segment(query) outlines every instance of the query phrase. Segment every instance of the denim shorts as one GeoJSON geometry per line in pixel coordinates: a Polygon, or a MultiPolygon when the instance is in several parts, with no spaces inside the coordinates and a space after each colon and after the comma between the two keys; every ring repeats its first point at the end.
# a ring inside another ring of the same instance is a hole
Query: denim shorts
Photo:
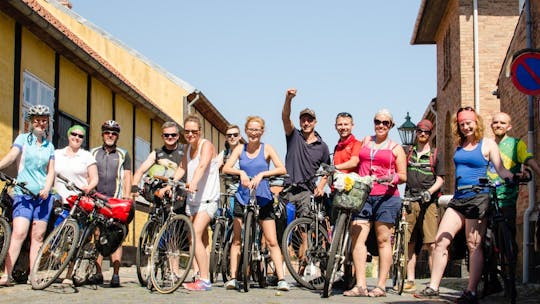
{"type": "Polygon", "coordinates": [[[20,217],[26,218],[31,222],[34,220],[48,222],[52,210],[53,202],[53,197],[54,196],[50,195],[44,200],[39,197],[35,199],[29,195],[15,195],[13,203],[13,218],[20,217]]]}
{"type": "Polygon", "coordinates": [[[369,196],[362,210],[358,213],[353,216],[353,220],[365,220],[369,221],[386,223],[390,224],[394,224],[398,213],[400,209],[402,204],[402,199],[398,196],[369,196]]]}

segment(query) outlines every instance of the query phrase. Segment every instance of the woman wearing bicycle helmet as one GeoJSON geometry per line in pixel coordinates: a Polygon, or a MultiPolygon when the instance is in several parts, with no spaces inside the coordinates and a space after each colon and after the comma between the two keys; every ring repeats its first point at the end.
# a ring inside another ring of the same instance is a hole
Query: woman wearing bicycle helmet
{"type": "Polygon", "coordinates": [[[11,274],[20,252],[23,243],[30,229],[32,229],[30,253],[30,267],[32,267],[38,251],[42,243],[51,211],[53,199],[50,192],[54,179],[54,145],[46,139],[50,120],[50,111],[48,107],[43,105],[34,105],[28,110],[26,118],[30,123],[30,131],[19,135],[15,140],[11,149],[6,156],[0,160],[0,170],[5,168],[14,162],[20,155],[20,162],[18,168],[17,181],[26,183],[26,187],[36,196],[24,194],[16,186],[13,207],[13,217],[11,241],[5,263],[4,275],[0,279],[0,286],[13,286],[11,274]]]}
{"type": "Polygon", "coordinates": [[[483,265],[483,258],[482,243],[486,228],[485,214],[489,203],[489,196],[487,192],[478,192],[471,190],[458,190],[459,187],[479,184],[479,177],[486,177],[489,161],[493,164],[498,174],[503,178],[513,178],[513,174],[504,168],[497,145],[493,139],[483,138],[483,120],[470,106],[459,109],[452,119],[452,129],[456,146],[454,157],[456,184],[456,190],[440,223],[436,236],[436,244],[432,254],[433,262],[430,283],[425,289],[414,296],[418,298],[437,298],[439,294],[439,287],[448,259],[448,248],[457,233],[464,227],[469,253],[469,279],[467,288],[456,303],[478,303],[478,298],[476,294],[477,286],[481,276],[483,265]]]}

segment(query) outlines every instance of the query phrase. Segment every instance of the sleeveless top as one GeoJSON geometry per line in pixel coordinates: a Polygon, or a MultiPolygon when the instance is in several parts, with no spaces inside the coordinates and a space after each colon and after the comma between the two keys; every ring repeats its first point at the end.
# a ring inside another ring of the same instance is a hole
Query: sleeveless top
{"type": "MultiPolygon", "coordinates": [[[[203,202],[211,201],[211,202],[219,200],[220,196],[220,187],[218,161],[214,158],[213,158],[203,174],[197,186],[198,191],[192,195],[188,195],[187,202],[191,204],[197,204],[203,202]]],[[[187,178],[186,180],[188,184],[192,181],[194,173],[199,164],[202,146],[207,139],[200,140],[195,158],[191,159],[191,145],[189,145],[187,152],[187,178]]]]}
{"type": "MultiPolygon", "coordinates": [[[[456,170],[455,172],[456,180],[456,190],[454,194],[454,199],[468,198],[473,196],[479,192],[472,191],[468,189],[458,191],[457,188],[461,186],[476,185],[479,183],[479,178],[486,177],[489,162],[484,157],[482,153],[482,140],[480,140],[476,147],[472,150],[468,151],[461,147],[457,147],[454,156],[454,162],[456,170]]],[[[489,191],[485,189],[481,192],[487,193],[489,191]]]]}
{"type": "MultiPolygon", "coordinates": [[[[378,148],[373,147],[375,146],[374,136],[370,136],[368,140],[364,140],[359,156],[360,162],[359,176],[371,176],[373,175],[378,178],[385,178],[392,177],[396,172],[396,158],[393,154],[392,149],[398,144],[387,138],[378,148]]],[[[397,185],[391,186],[374,182],[370,195],[375,195],[380,196],[384,195],[395,196],[400,196],[397,185]]]]}
{"type": "MultiPolygon", "coordinates": [[[[245,171],[250,178],[256,176],[258,173],[269,170],[269,164],[265,158],[264,151],[264,143],[261,143],[259,153],[253,158],[249,158],[246,151],[247,145],[244,145],[244,148],[239,158],[240,171],[241,170],[245,171]]],[[[273,201],[273,196],[270,190],[268,179],[262,179],[256,190],[256,196],[258,205],[262,207],[273,201]]],[[[250,189],[246,188],[240,184],[239,188],[236,194],[238,201],[243,205],[248,205],[250,198],[250,189]]]]}

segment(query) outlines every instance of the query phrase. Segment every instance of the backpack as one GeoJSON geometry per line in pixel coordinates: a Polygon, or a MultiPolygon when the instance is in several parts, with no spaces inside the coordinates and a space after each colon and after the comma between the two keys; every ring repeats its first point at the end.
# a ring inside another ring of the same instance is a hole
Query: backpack
{"type": "MultiPolygon", "coordinates": [[[[435,174],[435,169],[434,167],[436,163],[437,157],[437,149],[436,147],[434,148],[430,148],[429,165],[434,176],[435,174]]],[[[410,147],[408,152],[407,159],[407,164],[410,164],[410,160],[412,156],[413,151],[413,147],[410,147]]]]}

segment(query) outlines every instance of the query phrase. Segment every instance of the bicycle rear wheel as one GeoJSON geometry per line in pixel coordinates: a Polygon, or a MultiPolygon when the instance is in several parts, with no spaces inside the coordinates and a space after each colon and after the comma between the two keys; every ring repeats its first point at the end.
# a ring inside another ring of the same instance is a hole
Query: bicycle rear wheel
{"type": "Polygon", "coordinates": [[[72,279],[74,286],[81,286],[87,283],[89,277],[97,272],[97,257],[98,255],[95,244],[93,240],[94,232],[89,234],[87,242],[85,243],[79,251],[73,268],[73,272],[72,279]]]}
{"type": "MultiPolygon", "coordinates": [[[[232,234],[232,229],[231,227],[229,232],[227,229],[224,244],[224,250],[223,254],[221,271],[223,282],[227,282],[231,276],[230,267],[230,252],[232,244],[233,232],[232,234]]],[[[238,273],[238,269],[237,272],[237,278],[239,277],[238,273]]]]}
{"type": "Polygon", "coordinates": [[[31,276],[32,289],[40,290],[48,287],[60,276],[74,256],[80,236],[78,223],[72,219],[66,219],[63,223],[53,230],[43,243],[39,251],[33,266],[31,276]]]}
{"type": "Polygon", "coordinates": [[[150,270],[151,266],[150,260],[154,238],[158,232],[159,228],[157,221],[153,220],[148,220],[144,225],[141,231],[141,233],[136,254],[136,265],[137,275],[139,282],[142,287],[147,287],[150,276],[150,270]]]}
{"type": "Polygon", "coordinates": [[[195,233],[190,219],[184,215],[175,215],[162,227],[155,239],[151,255],[151,282],[158,292],[166,294],[174,292],[181,284],[185,279],[189,272],[193,261],[195,248],[192,242],[195,238],[195,233]]]}
{"type": "Polygon", "coordinates": [[[5,258],[7,254],[10,243],[11,234],[12,230],[10,225],[4,217],[0,217],[0,265],[3,265],[4,263],[5,258]]]}
{"type": "Polygon", "coordinates": [[[506,222],[502,222],[497,225],[497,240],[499,248],[499,257],[500,273],[504,281],[505,297],[509,299],[512,304],[516,302],[517,294],[515,282],[516,254],[511,233],[507,223],[506,222]]]}
{"type": "Polygon", "coordinates": [[[222,220],[218,219],[216,222],[214,232],[213,232],[211,248],[209,262],[210,280],[213,284],[217,279],[220,272],[221,274],[221,269],[224,252],[225,226],[222,220]]]}
{"type": "Polygon", "coordinates": [[[329,248],[328,236],[326,231],[321,223],[316,224],[313,218],[298,218],[291,222],[285,229],[282,240],[282,253],[286,265],[289,272],[300,285],[306,288],[314,290],[319,290],[323,288],[324,284],[324,276],[327,264],[327,260],[328,256],[327,251],[329,248]]]}
{"type": "Polygon", "coordinates": [[[250,278],[250,270],[252,258],[252,253],[254,237],[253,233],[254,231],[253,223],[255,216],[253,211],[248,211],[244,225],[244,233],[242,253],[242,266],[243,288],[245,292],[249,292],[250,278]]]}
{"type": "Polygon", "coordinates": [[[340,269],[343,261],[343,252],[345,237],[345,231],[348,214],[346,213],[340,213],[336,223],[332,238],[332,242],[329,249],[328,256],[327,267],[325,273],[325,279],[323,289],[322,297],[324,298],[329,297],[332,291],[332,286],[336,278],[337,273],[340,269]]]}

